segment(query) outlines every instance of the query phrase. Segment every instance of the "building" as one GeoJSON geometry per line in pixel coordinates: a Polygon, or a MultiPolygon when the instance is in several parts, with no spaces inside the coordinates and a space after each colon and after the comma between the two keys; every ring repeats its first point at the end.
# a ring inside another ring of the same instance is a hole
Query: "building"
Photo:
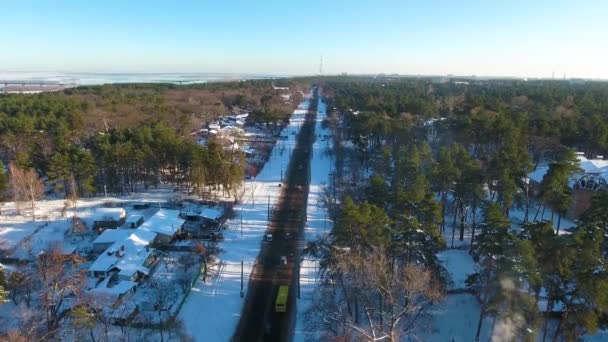
{"type": "Polygon", "coordinates": [[[181,212],[180,216],[186,220],[184,224],[184,231],[194,236],[205,237],[211,237],[219,228],[223,222],[224,218],[224,210],[219,207],[209,207],[205,206],[201,207],[198,206],[185,209],[181,212]]]}
{"type": "MultiPolygon", "coordinates": [[[[577,153],[577,157],[579,161],[580,172],[572,176],[569,181],[569,186],[572,190],[573,194],[573,202],[566,216],[575,219],[579,217],[588,209],[591,203],[591,199],[594,192],[606,189],[608,189],[608,160],[604,160],[600,155],[595,159],[588,159],[581,153],[577,153]]],[[[528,174],[531,194],[538,197],[541,190],[541,183],[546,173],[548,172],[549,166],[539,166],[536,170],[528,174]]]]}
{"type": "Polygon", "coordinates": [[[97,258],[88,269],[88,276],[100,279],[116,275],[119,279],[137,282],[149,274],[150,270],[158,259],[158,252],[152,247],[169,243],[177,233],[181,231],[184,220],[179,217],[179,212],[175,210],[167,210],[161,209],[147,221],[138,228],[134,230],[129,229],[111,230],[104,231],[96,240],[99,248],[113,241],[97,258]],[[125,238],[120,239],[120,234],[127,234],[125,238]]]}
{"type": "Polygon", "coordinates": [[[109,228],[116,228],[120,226],[125,223],[126,217],[126,210],[123,208],[98,208],[95,213],[93,220],[93,228],[101,230],[109,228]]]}

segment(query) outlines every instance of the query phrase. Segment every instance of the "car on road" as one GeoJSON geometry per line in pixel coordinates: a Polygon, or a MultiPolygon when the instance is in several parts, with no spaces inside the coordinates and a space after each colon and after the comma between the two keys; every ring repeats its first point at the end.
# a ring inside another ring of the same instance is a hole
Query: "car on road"
{"type": "Polygon", "coordinates": [[[273,237],[271,233],[267,233],[269,234],[266,234],[265,239],[266,241],[271,242],[273,237]]]}
{"type": "Polygon", "coordinates": [[[285,256],[281,256],[280,261],[280,262],[282,265],[286,265],[287,263],[287,257],[285,256]]]}

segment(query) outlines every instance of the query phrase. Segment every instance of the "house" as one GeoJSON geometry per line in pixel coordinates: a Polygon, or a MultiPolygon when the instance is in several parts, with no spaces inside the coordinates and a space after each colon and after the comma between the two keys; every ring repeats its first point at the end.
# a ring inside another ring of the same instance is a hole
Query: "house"
{"type": "Polygon", "coordinates": [[[116,228],[124,224],[126,217],[126,210],[123,208],[98,208],[95,213],[93,220],[93,228],[100,230],[108,228],[116,228]]]}
{"type": "Polygon", "coordinates": [[[223,209],[219,207],[211,207],[206,206],[202,207],[196,207],[188,208],[181,213],[181,215],[186,221],[184,225],[184,230],[189,233],[195,236],[199,236],[203,237],[212,235],[215,230],[216,232],[222,223],[223,215],[223,209]]]}
{"type": "Polygon", "coordinates": [[[148,268],[153,262],[153,257],[149,251],[156,240],[156,233],[145,231],[140,231],[138,228],[136,231],[122,230],[130,233],[127,238],[115,242],[102,253],[97,258],[89,268],[88,272],[89,276],[99,278],[104,278],[120,272],[122,267],[122,269],[138,267],[144,267],[148,268]]]}
{"type": "MultiPolygon", "coordinates": [[[[600,157],[593,159],[589,159],[579,152],[577,157],[581,171],[572,176],[569,181],[569,186],[572,190],[573,194],[573,202],[566,216],[570,218],[579,218],[590,206],[593,193],[604,189],[608,189],[608,161],[600,157]]],[[[534,197],[540,194],[542,181],[549,168],[547,165],[539,167],[528,175],[530,191],[534,197]]]]}
{"type": "Polygon", "coordinates": [[[142,225],[144,221],[144,216],[142,215],[129,215],[126,219],[126,228],[136,228],[142,225]]]}
{"type": "Polygon", "coordinates": [[[161,209],[147,221],[134,230],[127,229],[107,230],[98,237],[100,248],[104,243],[108,244],[112,240],[116,240],[102,252],[88,269],[89,276],[97,278],[103,278],[116,275],[123,280],[136,282],[150,273],[150,269],[158,260],[157,254],[153,247],[160,244],[165,244],[171,241],[176,234],[181,230],[184,220],[178,217],[180,212],[173,210],[167,210],[161,209]],[[118,234],[128,234],[122,240],[118,234]]]}
{"type": "Polygon", "coordinates": [[[92,242],[93,246],[93,252],[99,253],[107,249],[112,245],[118,241],[122,241],[128,237],[132,232],[132,231],[120,229],[106,229],[92,242]]]}

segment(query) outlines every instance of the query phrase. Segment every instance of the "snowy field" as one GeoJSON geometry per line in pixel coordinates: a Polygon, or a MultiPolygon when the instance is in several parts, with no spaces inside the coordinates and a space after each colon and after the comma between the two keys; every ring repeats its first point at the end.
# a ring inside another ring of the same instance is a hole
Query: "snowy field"
{"type": "Polygon", "coordinates": [[[280,192],[281,175],[286,172],[292,150],[295,145],[297,134],[303,122],[306,111],[310,104],[310,100],[304,100],[292,114],[289,124],[280,135],[287,136],[287,140],[278,140],[267,163],[255,179],[247,180],[244,185],[245,193],[240,204],[235,207],[235,217],[227,222],[228,228],[224,233],[224,240],[218,244],[222,250],[213,276],[207,278],[205,283],[200,276],[177,317],[184,322],[187,333],[193,337],[195,341],[227,341],[231,338],[240,318],[244,297],[240,297],[241,285],[241,261],[244,265],[243,290],[247,290],[250,273],[261,248],[261,242],[268,225],[268,204],[273,207],[277,202],[280,192]]]}

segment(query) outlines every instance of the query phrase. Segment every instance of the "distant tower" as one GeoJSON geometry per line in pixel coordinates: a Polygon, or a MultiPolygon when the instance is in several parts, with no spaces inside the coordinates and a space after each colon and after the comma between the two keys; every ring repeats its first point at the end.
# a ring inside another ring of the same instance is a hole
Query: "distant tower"
{"type": "Polygon", "coordinates": [[[552,75],[552,79],[556,78],[555,77],[555,72],[553,72],[552,75]]]}
{"type": "Polygon", "coordinates": [[[323,55],[321,55],[320,59],[319,70],[319,74],[322,75],[323,75],[323,55]]]}

